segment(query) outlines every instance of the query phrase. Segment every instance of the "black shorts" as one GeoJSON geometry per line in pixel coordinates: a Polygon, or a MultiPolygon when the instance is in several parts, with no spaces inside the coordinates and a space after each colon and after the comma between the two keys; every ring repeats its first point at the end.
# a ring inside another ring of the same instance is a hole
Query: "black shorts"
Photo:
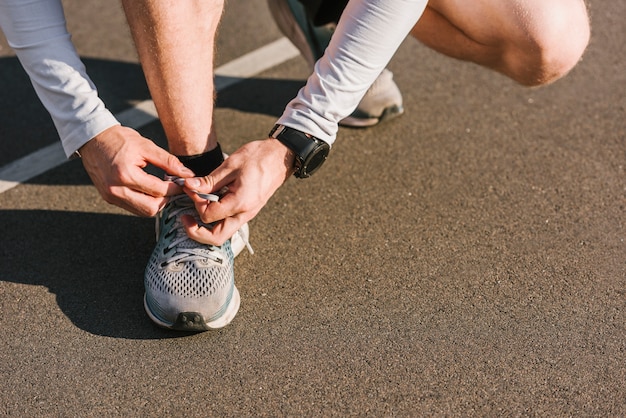
{"type": "Polygon", "coordinates": [[[314,25],[319,26],[329,23],[337,23],[344,9],[348,2],[348,0],[299,0],[304,6],[314,25]]]}

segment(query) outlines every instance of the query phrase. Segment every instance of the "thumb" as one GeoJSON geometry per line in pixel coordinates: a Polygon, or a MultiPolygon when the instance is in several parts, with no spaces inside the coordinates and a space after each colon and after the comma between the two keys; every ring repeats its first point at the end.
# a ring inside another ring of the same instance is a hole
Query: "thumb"
{"type": "Polygon", "coordinates": [[[213,178],[210,175],[205,177],[201,177],[185,178],[185,186],[186,188],[201,192],[208,193],[212,192],[215,185],[213,178]]]}

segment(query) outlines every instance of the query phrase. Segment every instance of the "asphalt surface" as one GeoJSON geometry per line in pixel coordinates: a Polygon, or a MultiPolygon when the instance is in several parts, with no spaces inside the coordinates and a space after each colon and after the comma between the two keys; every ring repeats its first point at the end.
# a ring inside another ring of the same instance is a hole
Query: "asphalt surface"
{"type": "MultiPolygon", "coordinates": [[[[233,323],[219,332],[190,335],[162,330],[153,325],[143,311],[143,269],[154,244],[153,220],[135,217],[101,200],[78,161],[71,161],[0,195],[0,415],[15,416],[626,416],[626,107],[625,2],[590,0],[593,38],[582,62],[565,79],[541,89],[526,89],[476,66],[447,59],[408,39],[389,65],[404,95],[406,115],[368,130],[343,129],[325,168],[308,181],[289,180],[250,224],[255,255],[244,253],[236,260],[236,281],[242,297],[242,306],[233,323]]],[[[66,0],[68,21],[78,48],[107,105],[116,113],[149,97],[119,5],[97,0],[66,0]]],[[[306,64],[299,57],[220,93],[216,118],[223,148],[230,153],[248,140],[262,138],[307,76],[306,64]]],[[[56,133],[10,50],[0,41],[0,167],[57,140],[56,133]]],[[[229,1],[220,32],[218,66],[280,37],[263,2],[229,1]]],[[[140,130],[162,145],[166,143],[158,121],[140,130]]]]}

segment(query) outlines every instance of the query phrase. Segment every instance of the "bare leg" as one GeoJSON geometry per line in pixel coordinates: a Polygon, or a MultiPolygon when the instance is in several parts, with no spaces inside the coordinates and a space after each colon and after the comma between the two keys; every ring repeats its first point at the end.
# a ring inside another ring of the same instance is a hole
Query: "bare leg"
{"type": "Polygon", "coordinates": [[[214,95],[213,72],[214,40],[223,9],[223,1],[167,0],[122,0],[125,11],[151,93],[167,136],[170,150],[175,155],[196,155],[214,149],[217,145],[217,138],[213,124],[214,95]]]}
{"type": "Polygon", "coordinates": [[[426,45],[451,57],[474,62],[500,72],[525,85],[537,85],[549,83],[565,75],[579,60],[589,40],[589,24],[585,4],[580,0],[431,0],[422,17],[412,31],[412,35],[426,45]]]}

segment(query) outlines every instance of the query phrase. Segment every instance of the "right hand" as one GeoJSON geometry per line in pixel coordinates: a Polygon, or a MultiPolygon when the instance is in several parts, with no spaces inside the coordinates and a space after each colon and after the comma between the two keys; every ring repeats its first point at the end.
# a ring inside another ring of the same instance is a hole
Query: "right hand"
{"type": "Polygon", "coordinates": [[[183,165],[177,158],[138,133],[133,129],[117,125],[107,129],[82,146],[80,152],[84,166],[92,181],[104,200],[140,216],[155,216],[168,201],[170,196],[182,193],[181,188],[172,182],[164,181],[148,173],[144,169],[147,165],[151,164],[164,170],[169,174],[181,177],[193,177],[194,173],[183,165]]]}
{"type": "Polygon", "coordinates": [[[246,144],[230,155],[219,167],[206,177],[187,179],[185,183],[185,191],[194,202],[201,220],[206,224],[213,224],[210,229],[200,225],[192,216],[183,216],[182,220],[189,237],[199,242],[220,246],[247,222],[256,216],[279,187],[293,174],[294,160],[294,153],[276,139],[270,138],[264,140],[254,141],[246,144]],[[217,193],[225,187],[229,189],[218,202],[211,202],[198,196],[193,190],[204,193],[217,193]]]}

